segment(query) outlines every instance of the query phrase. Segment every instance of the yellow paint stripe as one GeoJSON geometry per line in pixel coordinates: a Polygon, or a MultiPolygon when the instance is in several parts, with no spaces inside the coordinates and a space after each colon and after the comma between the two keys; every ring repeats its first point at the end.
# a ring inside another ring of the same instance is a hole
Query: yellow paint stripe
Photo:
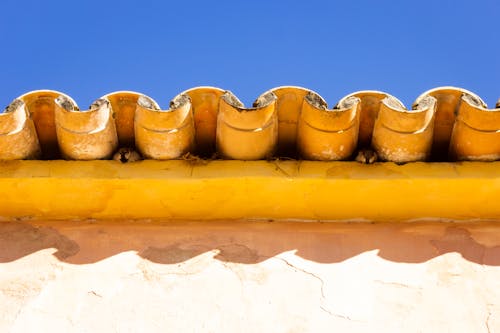
{"type": "Polygon", "coordinates": [[[205,163],[186,161],[147,161],[125,164],[114,161],[14,161],[0,162],[0,216],[5,219],[19,218],[84,219],[90,218],[103,219],[121,218],[142,219],[154,219],[159,218],[212,220],[217,219],[260,219],[344,220],[351,219],[384,220],[407,220],[423,218],[464,219],[500,219],[500,162],[489,163],[475,162],[451,163],[412,163],[404,165],[385,163],[365,165],[354,162],[270,161],[213,161],[205,163]]]}

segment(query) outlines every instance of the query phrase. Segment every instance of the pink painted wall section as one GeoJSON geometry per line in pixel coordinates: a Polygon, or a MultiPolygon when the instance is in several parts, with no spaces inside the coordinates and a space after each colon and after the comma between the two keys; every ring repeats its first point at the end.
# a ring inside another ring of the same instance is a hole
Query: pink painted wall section
{"type": "Polygon", "coordinates": [[[205,222],[44,222],[0,222],[0,332],[319,332],[500,332],[500,227],[499,223],[367,223],[205,222]]]}

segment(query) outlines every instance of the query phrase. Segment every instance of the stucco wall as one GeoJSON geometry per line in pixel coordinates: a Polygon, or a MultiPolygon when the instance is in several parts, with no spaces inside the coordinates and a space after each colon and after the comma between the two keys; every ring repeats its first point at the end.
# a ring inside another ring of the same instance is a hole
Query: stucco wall
{"type": "Polygon", "coordinates": [[[0,222],[0,332],[315,332],[421,332],[500,332],[500,226],[496,223],[376,223],[216,222],[42,222],[0,222]]]}

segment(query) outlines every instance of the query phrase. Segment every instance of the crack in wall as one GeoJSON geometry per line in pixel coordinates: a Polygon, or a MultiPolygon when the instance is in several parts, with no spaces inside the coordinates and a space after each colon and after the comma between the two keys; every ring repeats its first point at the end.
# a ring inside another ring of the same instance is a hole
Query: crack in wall
{"type": "Polygon", "coordinates": [[[489,303],[487,306],[487,316],[485,321],[485,325],[488,333],[491,333],[490,323],[489,323],[492,313],[490,309],[489,308],[489,303]]]}
{"type": "Polygon", "coordinates": [[[403,283],[386,281],[380,280],[373,280],[373,282],[381,284],[395,286],[404,288],[422,290],[422,287],[412,286],[408,285],[403,283]]]}
{"type": "Polygon", "coordinates": [[[287,260],[283,258],[279,257],[273,257],[276,259],[280,260],[288,266],[297,271],[299,271],[314,278],[315,279],[320,282],[320,309],[324,312],[331,316],[354,322],[358,322],[362,323],[364,321],[357,320],[345,315],[338,314],[330,310],[322,304],[326,299],[324,289],[325,283],[323,279],[317,275],[304,269],[292,264],[287,260]]]}

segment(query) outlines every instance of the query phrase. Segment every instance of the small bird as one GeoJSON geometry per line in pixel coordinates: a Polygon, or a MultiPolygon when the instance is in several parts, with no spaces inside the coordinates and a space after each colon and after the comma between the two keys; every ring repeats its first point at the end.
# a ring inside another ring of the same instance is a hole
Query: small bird
{"type": "Polygon", "coordinates": [[[115,154],[114,153],[113,160],[119,161],[122,163],[133,162],[137,161],[142,160],[142,158],[140,154],[134,149],[129,147],[122,147],[124,148],[120,148],[115,154]]]}
{"type": "Polygon", "coordinates": [[[378,155],[377,154],[374,150],[368,149],[360,149],[355,159],[358,162],[366,164],[371,164],[375,163],[378,159],[378,155]]]}

